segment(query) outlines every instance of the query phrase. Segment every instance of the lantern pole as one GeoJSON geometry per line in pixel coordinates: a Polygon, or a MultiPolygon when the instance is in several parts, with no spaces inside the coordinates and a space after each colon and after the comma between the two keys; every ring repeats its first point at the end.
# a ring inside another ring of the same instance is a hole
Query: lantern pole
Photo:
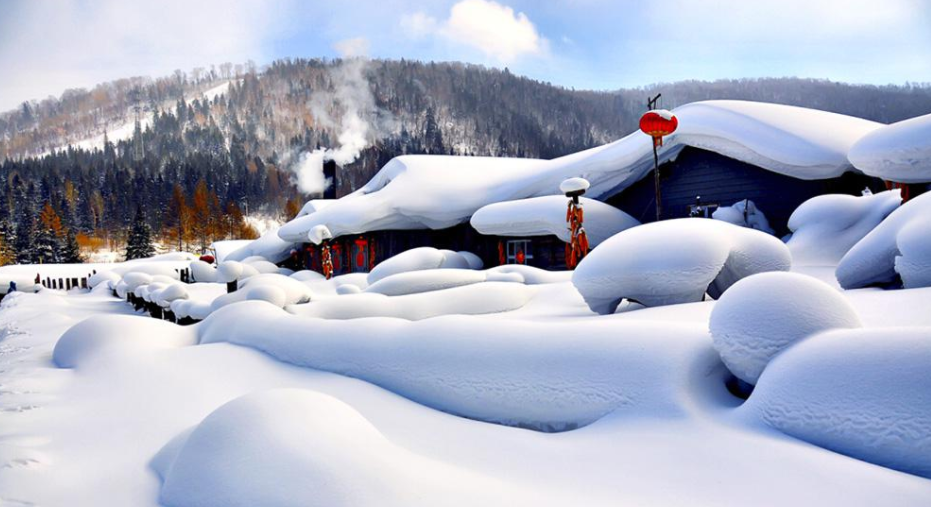
{"type": "MultiPolygon", "coordinates": [[[[656,219],[657,222],[661,220],[662,209],[661,198],[660,176],[659,171],[658,164],[657,137],[652,139],[653,143],[654,166],[655,184],[656,219]]],[[[657,101],[661,98],[662,94],[660,93],[652,98],[648,98],[648,111],[655,109],[657,101]]]]}

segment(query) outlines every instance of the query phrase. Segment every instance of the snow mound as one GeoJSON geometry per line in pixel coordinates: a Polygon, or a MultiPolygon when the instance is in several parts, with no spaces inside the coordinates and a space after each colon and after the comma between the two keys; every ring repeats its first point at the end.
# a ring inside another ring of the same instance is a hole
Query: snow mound
{"type": "MultiPolygon", "coordinates": [[[[484,235],[514,236],[534,236],[555,235],[565,243],[571,240],[566,220],[567,198],[563,196],[546,196],[491,204],[481,208],[471,218],[471,226],[484,235]]],[[[584,211],[584,227],[591,245],[596,246],[608,238],[626,229],[639,225],[637,220],[617,208],[593,199],[580,198],[584,211]]]]}
{"type": "MultiPolygon", "coordinates": [[[[896,256],[901,254],[897,244],[897,237],[902,229],[911,222],[921,220],[931,215],[931,192],[921,195],[907,202],[894,211],[874,229],[848,251],[841,260],[835,272],[838,281],[844,289],[850,289],[891,282],[896,279],[895,262],[896,256]]],[[[931,234],[930,230],[925,234],[931,234]]]]}
{"type": "Polygon", "coordinates": [[[336,294],[340,295],[355,294],[361,293],[363,291],[358,286],[350,284],[343,284],[345,285],[340,285],[336,287],[336,294]]]}
{"type": "Polygon", "coordinates": [[[271,273],[266,273],[253,276],[241,282],[238,290],[218,297],[211,302],[211,311],[215,311],[227,305],[251,299],[263,300],[281,307],[292,304],[304,303],[310,300],[312,292],[306,284],[287,276],[271,273]]]}
{"type": "Polygon", "coordinates": [[[109,271],[100,271],[88,278],[88,286],[92,289],[102,284],[111,283],[116,284],[122,277],[117,273],[107,270],[109,271]]]}
{"type": "Polygon", "coordinates": [[[501,281],[518,282],[530,285],[570,282],[574,272],[568,271],[551,271],[526,265],[512,264],[493,267],[485,271],[488,281],[501,281]]]}
{"type": "MultiPolygon", "coordinates": [[[[439,278],[417,277],[416,283],[407,286],[407,278],[395,282],[391,279],[419,273],[404,273],[384,279],[374,285],[386,283],[383,288],[401,295],[387,296],[371,291],[359,294],[352,294],[359,289],[353,285],[341,285],[336,291],[343,297],[319,299],[306,304],[286,307],[288,311],[299,316],[339,320],[373,317],[390,317],[411,320],[420,320],[445,315],[477,315],[513,311],[526,305],[534,293],[533,289],[518,283],[482,282],[470,280],[457,274],[439,278]]],[[[476,273],[477,277],[485,278],[481,273],[476,273]]]]}
{"type": "Polygon", "coordinates": [[[325,278],[322,274],[312,270],[302,270],[294,273],[288,276],[294,279],[302,282],[311,281],[318,281],[325,280],[325,278]]]}
{"type": "Polygon", "coordinates": [[[430,247],[420,247],[405,251],[383,261],[374,267],[367,277],[368,285],[374,284],[383,278],[405,272],[446,268],[467,268],[471,265],[468,258],[450,250],[440,250],[430,247]]]}
{"type": "Polygon", "coordinates": [[[753,275],[737,282],[718,300],[711,313],[709,325],[715,348],[730,371],[739,378],[754,385],[771,360],[786,348],[816,333],[837,328],[859,328],[861,323],[856,311],[840,292],[814,278],[794,273],[775,272],[753,275]]]}
{"type": "Polygon", "coordinates": [[[457,253],[465,260],[468,265],[469,269],[477,270],[481,270],[484,266],[484,264],[480,257],[475,254],[471,252],[465,251],[458,251],[457,253]]]}
{"type": "Polygon", "coordinates": [[[200,260],[191,261],[190,268],[193,280],[197,282],[217,282],[217,269],[212,265],[200,260]]]}
{"type": "Polygon", "coordinates": [[[148,284],[152,282],[152,278],[149,274],[142,272],[130,272],[122,277],[122,281],[125,285],[126,291],[131,292],[135,291],[140,286],[148,284]]]}
{"type": "Polygon", "coordinates": [[[746,199],[736,203],[731,206],[726,206],[720,207],[712,213],[712,218],[716,220],[721,220],[732,224],[757,230],[771,234],[775,234],[775,232],[770,226],[768,221],[762,211],[760,211],[752,200],[746,199]]]}
{"type": "Polygon", "coordinates": [[[784,433],[840,453],[897,470],[931,478],[931,375],[927,372],[931,359],[931,328],[881,328],[877,329],[839,330],[820,334],[790,348],[770,363],[743,409],[784,433]]]}
{"type": "Polygon", "coordinates": [[[381,279],[365,288],[365,292],[382,294],[388,296],[393,296],[435,291],[482,282],[486,280],[485,273],[468,269],[430,269],[432,270],[402,272],[381,279]]]}
{"type": "Polygon", "coordinates": [[[325,240],[334,238],[330,230],[323,224],[312,227],[308,233],[308,240],[312,243],[317,245],[321,244],[325,240]]]}
{"type": "Polygon", "coordinates": [[[905,288],[931,287],[931,215],[912,220],[901,229],[896,240],[897,248],[901,254],[895,258],[895,269],[902,279],[905,288]]]}
{"type": "Polygon", "coordinates": [[[60,368],[79,368],[114,355],[137,354],[162,349],[172,348],[194,344],[193,333],[177,333],[177,326],[169,322],[138,316],[116,315],[98,315],[79,322],[66,331],[56,344],[53,353],[53,361],[60,368]]]}
{"type": "MultiPolygon", "coordinates": [[[[566,430],[588,424],[609,413],[666,416],[683,413],[682,403],[689,403],[696,386],[720,382],[707,374],[721,363],[711,348],[706,331],[695,326],[677,326],[672,333],[667,323],[622,321],[606,327],[600,319],[542,322],[448,316],[411,322],[395,319],[321,320],[292,315],[264,302],[246,302],[217,311],[197,327],[201,343],[228,342],[254,348],[292,364],[362,379],[429,407],[474,419],[550,431],[566,430]]],[[[440,299],[435,293],[392,298],[367,294],[340,296],[333,300],[376,299],[388,300],[424,296],[440,299]]],[[[470,290],[482,285],[472,285],[448,291],[470,290]]],[[[518,284],[500,284],[508,288],[526,288],[518,284]]],[[[312,308],[315,302],[290,308],[312,308]]]]}
{"type": "Polygon", "coordinates": [[[572,276],[572,282],[593,311],[602,314],[613,313],[622,299],[635,301],[646,306],[658,306],[701,301],[706,291],[716,298],[735,282],[752,274],[769,271],[787,271],[791,266],[791,256],[783,243],[770,235],[717,220],[692,218],[662,221],[635,227],[614,236],[592,251],[580,263],[572,276]]]}
{"type": "Polygon", "coordinates": [[[838,194],[830,194],[813,197],[800,205],[789,218],[788,227],[792,232],[792,236],[787,242],[795,265],[810,265],[835,266],[851,248],[901,205],[900,190],[891,190],[869,195],[857,196],[838,194]]]}
{"type": "MultiPolygon", "coordinates": [[[[153,465],[164,479],[159,502],[170,507],[251,507],[268,505],[278,507],[322,507],[375,505],[387,507],[406,507],[414,505],[441,505],[453,507],[492,505],[503,496],[517,497],[505,482],[416,454],[391,442],[358,411],[335,397],[311,390],[295,389],[273,389],[240,397],[218,408],[187,434],[183,433],[162,450],[153,465]]],[[[538,495],[526,493],[520,496],[537,503],[538,495]]]]}
{"type": "Polygon", "coordinates": [[[875,130],[862,138],[852,146],[848,154],[849,159],[854,166],[865,173],[885,180],[906,183],[914,183],[931,182],[931,114],[894,123],[875,130]]]}

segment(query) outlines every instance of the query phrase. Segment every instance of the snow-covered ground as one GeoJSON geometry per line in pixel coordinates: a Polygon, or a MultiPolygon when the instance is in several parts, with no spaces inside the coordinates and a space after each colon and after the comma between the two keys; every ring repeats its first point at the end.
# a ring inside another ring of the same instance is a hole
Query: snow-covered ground
{"type": "MultiPolygon", "coordinates": [[[[931,502],[931,387],[926,366],[931,358],[931,288],[894,290],[862,289],[843,291],[802,274],[771,273],[738,280],[720,299],[639,309],[631,303],[604,317],[591,312],[568,274],[518,266],[481,269],[464,253],[420,249],[375,271],[325,280],[312,272],[260,274],[260,259],[221,265],[217,281],[240,277],[241,288],[227,302],[223,283],[188,284],[183,294],[154,267],[111,265],[122,273],[95,277],[93,291],[18,293],[6,297],[0,308],[0,496],[4,505],[132,506],[539,505],[752,505],[923,506],[931,502]],[[139,313],[108,290],[119,281],[149,299],[214,303],[214,312],[198,325],[180,326],[139,313]],[[752,364],[757,389],[746,402],[729,393],[727,365],[752,364]],[[754,343],[767,353],[742,354],[754,343]]],[[[701,221],[715,231],[737,228],[717,221],[701,221]]],[[[768,245],[770,235],[746,231],[768,245]]]]}

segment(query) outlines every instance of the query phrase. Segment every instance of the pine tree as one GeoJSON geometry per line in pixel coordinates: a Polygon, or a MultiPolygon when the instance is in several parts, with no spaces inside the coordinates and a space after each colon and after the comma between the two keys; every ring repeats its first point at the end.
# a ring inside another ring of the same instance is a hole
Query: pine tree
{"type": "Polygon", "coordinates": [[[155,253],[155,249],[151,240],[151,230],[145,219],[145,215],[142,210],[141,206],[137,206],[137,208],[133,223],[129,236],[126,249],[126,260],[145,258],[152,257],[155,253]]]}
{"type": "Polygon", "coordinates": [[[34,245],[33,249],[32,262],[41,264],[56,263],[60,261],[58,253],[60,249],[59,241],[55,233],[51,228],[42,226],[38,231],[35,237],[34,245]]]}
{"type": "Polygon", "coordinates": [[[80,252],[80,248],[73,230],[68,229],[65,235],[64,241],[61,242],[61,246],[59,254],[60,262],[65,263],[80,263],[84,262],[80,252]]]}
{"type": "Polygon", "coordinates": [[[33,217],[24,214],[20,219],[18,223],[13,245],[13,249],[16,254],[16,263],[21,264],[30,264],[34,262],[34,252],[33,252],[35,237],[35,221],[33,217]]]}

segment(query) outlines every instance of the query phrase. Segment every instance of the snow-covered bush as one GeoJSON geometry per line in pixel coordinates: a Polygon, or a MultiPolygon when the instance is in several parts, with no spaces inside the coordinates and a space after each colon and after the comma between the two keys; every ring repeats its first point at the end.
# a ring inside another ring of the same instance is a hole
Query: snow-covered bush
{"type": "Polygon", "coordinates": [[[813,197],[800,205],[789,218],[788,227],[793,233],[787,243],[792,255],[794,265],[834,266],[859,241],[884,220],[887,216],[898,208],[901,202],[899,189],[860,196],[837,194],[830,194],[813,197]]]}
{"type": "MultiPolygon", "coordinates": [[[[931,191],[912,199],[894,211],[873,230],[851,248],[838,264],[835,274],[838,281],[843,288],[848,289],[863,287],[874,284],[890,283],[896,279],[895,261],[897,256],[901,254],[898,247],[897,238],[904,227],[914,222],[918,223],[909,235],[920,235],[923,229],[926,235],[931,235],[931,229],[926,229],[931,223],[924,218],[931,216],[931,191]]],[[[924,262],[916,257],[906,261],[920,264],[924,262]]]]}
{"type": "Polygon", "coordinates": [[[768,221],[762,211],[760,211],[752,200],[746,199],[736,203],[731,206],[722,206],[713,212],[712,218],[716,220],[720,220],[740,226],[754,229],[771,234],[775,234],[775,232],[770,226],[768,221]]]}
{"type": "Polygon", "coordinates": [[[791,257],[787,248],[781,241],[765,233],[716,220],[693,218],[663,221],[632,228],[617,234],[594,249],[579,264],[572,277],[572,282],[593,311],[604,314],[613,312],[622,299],[630,299],[648,307],[701,301],[706,291],[716,298],[736,281],[752,274],[769,271],[787,271],[791,266],[791,257]]]}
{"type": "Polygon", "coordinates": [[[715,348],[730,371],[739,378],[754,385],[772,358],[795,343],[816,333],[837,328],[855,328],[861,326],[860,320],[852,305],[836,290],[815,278],[793,273],[776,272],[753,275],[737,282],[717,301],[711,315],[709,324],[715,348]]]}
{"type": "Polygon", "coordinates": [[[831,450],[883,466],[931,478],[931,377],[928,367],[931,362],[931,328],[882,328],[874,329],[840,330],[819,334],[791,347],[771,362],[759,380],[751,397],[742,409],[784,433],[831,450]]]}

